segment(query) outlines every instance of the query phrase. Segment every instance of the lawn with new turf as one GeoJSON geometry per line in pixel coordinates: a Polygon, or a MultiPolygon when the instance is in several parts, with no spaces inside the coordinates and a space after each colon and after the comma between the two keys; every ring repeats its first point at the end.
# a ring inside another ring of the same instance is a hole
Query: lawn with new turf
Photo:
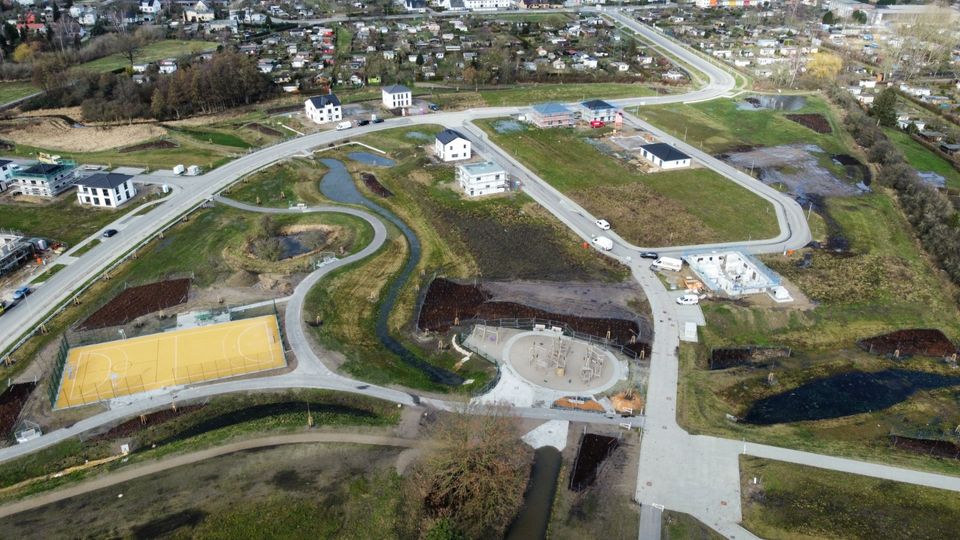
{"type": "Polygon", "coordinates": [[[960,528],[960,493],[754,457],[740,456],[743,525],[759,537],[773,539],[856,539],[871,540],[877,538],[952,538],[960,528]]]}
{"type": "Polygon", "coordinates": [[[730,99],[720,99],[691,104],[675,104],[640,107],[638,116],[673,135],[685,139],[689,143],[713,154],[725,152],[746,146],[775,146],[784,144],[803,143],[816,144],[829,153],[838,154],[847,153],[847,138],[830,105],[820,97],[806,95],[806,105],[801,109],[789,113],[823,114],[831,124],[834,133],[821,134],[790,120],[785,117],[786,112],[763,109],[751,110],[738,110],[738,101],[730,99]]]}
{"type": "Polygon", "coordinates": [[[649,247],[756,239],[776,236],[778,229],[775,213],[768,202],[711,170],[699,167],[644,173],[631,164],[601,152],[582,131],[567,129],[544,130],[529,128],[499,134],[495,128],[499,120],[477,122],[503,150],[511,153],[550,184],[573,199],[593,215],[610,221],[617,233],[633,244],[649,247]]]}
{"type": "Polygon", "coordinates": [[[12,81],[10,82],[0,82],[0,105],[15,101],[41,91],[30,82],[12,81]]]}
{"type": "Polygon", "coordinates": [[[884,130],[888,138],[904,155],[908,163],[918,171],[932,172],[941,175],[946,181],[946,187],[960,189],[960,172],[947,161],[912,138],[908,133],[895,129],[889,128],[884,130]]]}
{"type": "MultiPolygon", "coordinates": [[[[169,39],[147,44],[138,51],[134,58],[134,64],[147,63],[169,58],[176,58],[186,55],[192,55],[215,50],[218,45],[214,42],[191,40],[179,40],[169,39]]],[[[130,67],[129,59],[122,54],[118,53],[81,64],[77,67],[85,70],[99,72],[105,72],[130,67]]]]}

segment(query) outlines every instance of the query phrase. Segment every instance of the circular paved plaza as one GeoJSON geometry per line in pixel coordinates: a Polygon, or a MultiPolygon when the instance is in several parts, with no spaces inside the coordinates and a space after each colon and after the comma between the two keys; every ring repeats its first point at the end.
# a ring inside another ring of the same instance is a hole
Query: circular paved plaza
{"type": "Polygon", "coordinates": [[[504,346],[503,358],[506,364],[518,375],[525,380],[535,385],[572,394],[601,392],[614,385],[621,376],[621,371],[627,369],[606,348],[548,331],[523,332],[511,337],[504,346]]]}

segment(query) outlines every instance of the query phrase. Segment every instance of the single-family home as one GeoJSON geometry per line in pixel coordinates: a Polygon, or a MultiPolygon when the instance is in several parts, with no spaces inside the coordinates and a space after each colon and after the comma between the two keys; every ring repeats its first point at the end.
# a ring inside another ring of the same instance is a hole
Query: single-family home
{"type": "Polygon", "coordinates": [[[529,121],[539,128],[568,127],[574,127],[574,112],[562,104],[554,102],[539,104],[533,106],[529,121]]]}
{"type": "Polygon", "coordinates": [[[940,150],[949,156],[956,157],[960,156],[960,144],[952,144],[943,142],[939,146],[940,150]]]}
{"type": "Polygon", "coordinates": [[[184,20],[188,22],[208,22],[214,20],[216,17],[215,12],[204,3],[203,0],[199,0],[198,2],[184,11],[184,20]]]}
{"type": "Polygon", "coordinates": [[[305,113],[308,118],[315,123],[320,124],[342,121],[342,110],[341,101],[332,93],[330,94],[312,97],[305,101],[305,113]]]}
{"type": "Polygon", "coordinates": [[[397,84],[382,88],[382,102],[385,107],[389,109],[395,109],[408,107],[412,105],[412,92],[408,87],[397,84]]]}
{"type": "Polygon", "coordinates": [[[53,163],[37,163],[28,167],[15,170],[13,174],[13,183],[17,191],[23,195],[43,197],[54,197],[72,187],[77,177],[77,167],[76,162],[69,160],[57,160],[53,163]]]}
{"type": "Polygon", "coordinates": [[[158,14],[161,10],[162,6],[160,0],[140,0],[139,7],[139,11],[144,14],[158,14]]]}
{"type": "Polygon", "coordinates": [[[602,100],[592,100],[580,103],[582,110],[581,118],[587,122],[599,121],[606,123],[612,123],[616,118],[617,108],[610,104],[602,100]]]}
{"type": "Polygon", "coordinates": [[[470,140],[458,131],[451,129],[446,129],[437,134],[435,141],[435,155],[444,162],[456,161],[470,159],[472,153],[470,140]]]}
{"type": "Polygon", "coordinates": [[[457,181],[467,196],[478,196],[506,192],[508,185],[506,171],[497,163],[490,161],[462,164],[457,167],[457,181]]]}
{"type": "Polygon", "coordinates": [[[0,192],[4,192],[12,181],[13,171],[13,162],[9,160],[0,159],[0,192]]]}
{"type": "Polygon", "coordinates": [[[938,131],[932,130],[923,130],[919,132],[919,136],[925,140],[930,142],[937,143],[941,142],[946,137],[944,133],[938,131]]]}
{"type": "Polygon", "coordinates": [[[106,208],[117,208],[133,198],[137,192],[130,175],[115,173],[97,173],[76,182],[78,190],[77,195],[79,204],[87,206],[106,208]]]}
{"type": "Polygon", "coordinates": [[[641,146],[640,151],[642,157],[656,166],[665,169],[672,169],[691,166],[691,158],[671,145],[662,142],[648,144],[641,146]]]}
{"type": "Polygon", "coordinates": [[[164,74],[170,74],[175,72],[178,68],[177,63],[175,59],[167,59],[161,60],[158,64],[158,69],[159,73],[164,74]]]}

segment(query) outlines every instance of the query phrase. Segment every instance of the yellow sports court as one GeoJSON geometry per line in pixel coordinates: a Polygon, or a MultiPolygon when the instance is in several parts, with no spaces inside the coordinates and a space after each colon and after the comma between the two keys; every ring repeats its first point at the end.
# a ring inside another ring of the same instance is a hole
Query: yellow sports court
{"type": "Polygon", "coordinates": [[[56,408],[67,408],[162,388],[236,376],[283,367],[286,364],[276,315],[259,317],[155,334],[69,349],[56,402],[56,408]]]}

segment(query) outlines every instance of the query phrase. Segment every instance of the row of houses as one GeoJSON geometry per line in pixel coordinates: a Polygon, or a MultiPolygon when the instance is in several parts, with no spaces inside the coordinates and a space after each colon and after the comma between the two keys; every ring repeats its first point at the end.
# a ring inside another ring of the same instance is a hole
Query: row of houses
{"type": "Polygon", "coordinates": [[[84,206],[107,208],[118,208],[137,195],[137,191],[130,175],[114,173],[97,173],[82,177],[75,161],[51,157],[39,162],[25,166],[18,166],[8,160],[0,160],[0,192],[10,190],[21,195],[43,198],[54,198],[76,186],[78,203],[84,206]]]}

